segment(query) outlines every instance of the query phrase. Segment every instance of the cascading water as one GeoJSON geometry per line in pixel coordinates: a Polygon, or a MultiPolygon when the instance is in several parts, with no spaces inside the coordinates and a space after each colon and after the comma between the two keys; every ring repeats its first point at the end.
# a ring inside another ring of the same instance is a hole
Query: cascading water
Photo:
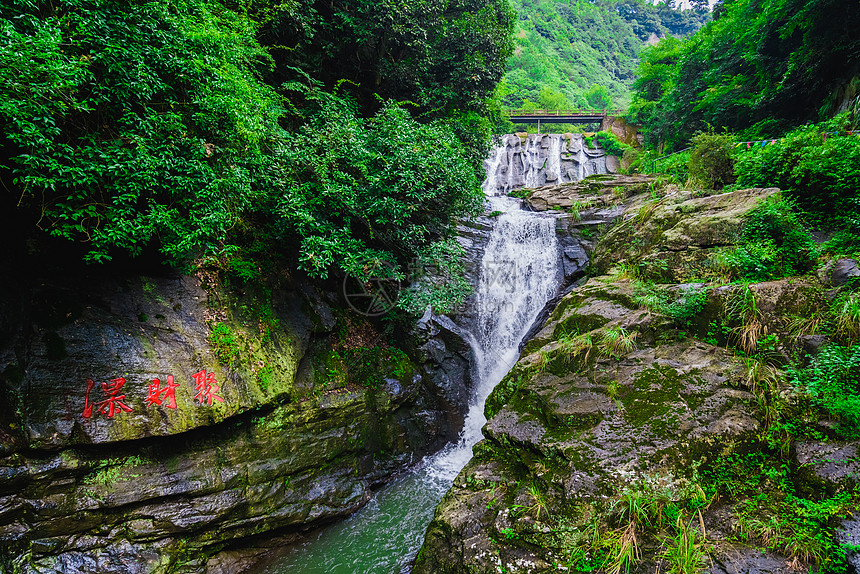
{"type": "Polygon", "coordinates": [[[532,188],[547,184],[558,184],[580,180],[591,175],[607,173],[607,164],[605,151],[599,148],[589,148],[582,134],[533,134],[524,139],[515,134],[500,136],[500,141],[485,164],[487,176],[482,185],[485,194],[489,196],[508,193],[513,190],[521,187],[532,188]]]}
{"type": "MultiPolygon", "coordinates": [[[[506,146],[497,146],[493,151],[493,155],[484,162],[485,170],[486,168],[487,177],[482,185],[482,190],[485,195],[495,195],[500,185],[498,178],[501,164],[506,160],[507,150],[506,146]]],[[[509,191],[509,185],[503,185],[507,182],[502,182],[503,192],[509,191]]]]}
{"type": "Polygon", "coordinates": [[[561,153],[564,142],[562,136],[550,136],[547,159],[546,162],[546,181],[558,184],[564,182],[565,178],[561,168],[561,153]]]}
{"type": "Polygon", "coordinates": [[[540,185],[540,170],[544,167],[545,159],[541,159],[541,146],[542,138],[539,136],[529,136],[525,152],[522,156],[525,187],[532,188],[540,185]]]}
{"type": "Polygon", "coordinates": [[[520,210],[517,200],[506,197],[490,197],[488,209],[501,212],[484,252],[479,283],[475,299],[475,327],[471,343],[476,357],[477,379],[473,399],[458,442],[427,458],[419,468],[395,481],[379,492],[370,503],[350,518],[323,530],[311,540],[294,548],[275,565],[267,569],[270,574],[349,574],[359,573],[390,574],[408,572],[436,506],[472,455],[472,446],[481,439],[481,429],[485,422],[483,411],[485,399],[518,359],[518,345],[545,304],[557,291],[557,241],[553,217],[520,210]]]}

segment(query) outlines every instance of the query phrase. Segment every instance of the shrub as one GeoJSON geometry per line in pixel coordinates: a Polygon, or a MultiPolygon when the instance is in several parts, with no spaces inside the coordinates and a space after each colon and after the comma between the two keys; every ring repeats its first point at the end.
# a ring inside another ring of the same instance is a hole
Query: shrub
{"type": "Polygon", "coordinates": [[[692,139],[693,148],[687,164],[692,184],[707,189],[721,189],[735,181],[734,169],[733,146],[734,135],[729,133],[720,134],[710,131],[697,133],[692,139]]]}
{"type": "Polygon", "coordinates": [[[622,142],[620,142],[615,134],[610,132],[601,131],[596,133],[593,139],[595,143],[605,150],[607,154],[614,155],[620,157],[624,156],[625,152],[632,150],[631,146],[622,142]]]}
{"type": "Polygon", "coordinates": [[[848,115],[841,115],[828,122],[799,128],[789,133],[775,144],[743,152],[738,155],[735,167],[740,187],[773,186],[780,187],[786,195],[794,200],[801,209],[810,213],[818,220],[825,222],[836,220],[841,225],[852,224],[860,230],[860,222],[857,217],[860,192],[860,138],[841,135],[848,126],[848,115]]]}
{"type": "Polygon", "coordinates": [[[790,375],[794,382],[804,388],[812,398],[815,403],[830,413],[840,418],[843,424],[838,428],[842,434],[850,436],[860,436],[860,345],[845,347],[833,344],[824,348],[808,368],[791,370],[790,375]]]}
{"type": "Polygon", "coordinates": [[[761,281],[804,273],[812,269],[817,258],[818,251],[813,238],[800,222],[792,202],[777,195],[770,198],[746,215],[746,222],[741,243],[726,254],[726,260],[729,266],[736,275],[742,278],[761,281]]]}

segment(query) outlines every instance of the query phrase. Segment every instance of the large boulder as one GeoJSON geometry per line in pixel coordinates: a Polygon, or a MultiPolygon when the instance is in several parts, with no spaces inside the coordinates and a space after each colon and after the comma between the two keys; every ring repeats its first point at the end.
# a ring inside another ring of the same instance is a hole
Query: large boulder
{"type": "Polygon", "coordinates": [[[499,567],[517,572],[553,572],[568,559],[560,545],[553,520],[563,521],[573,534],[621,492],[643,480],[662,480],[669,488],[686,489],[696,464],[709,453],[731,450],[753,438],[759,426],[751,394],[741,386],[744,365],[725,349],[682,337],[672,340],[670,326],[662,316],[630,306],[629,293],[593,280],[567,295],[509,375],[499,384],[487,402],[486,439],[475,447],[475,454],[438,507],[414,571],[418,573],[497,572],[499,567]],[[536,501],[528,486],[540,484],[546,505],[534,511],[536,501]],[[615,343],[618,335],[629,339],[629,345],[615,343]],[[565,338],[561,333],[579,333],[578,339],[565,338]],[[534,513],[546,512],[539,521],[534,513]]]}
{"type": "Polygon", "coordinates": [[[611,229],[593,254],[593,264],[598,272],[604,273],[618,264],[636,265],[645,277],[656,280],[679,283],[714,273],[713,255],[719,250],[740,243],[744,225],[744,216],[769,197],[780,192],[775,188],[760,189],[755,188],[702,197],[694,197],[689,193],[677,192],[649,202],[629,205],[622,217],[623,222],[611,229]]]}

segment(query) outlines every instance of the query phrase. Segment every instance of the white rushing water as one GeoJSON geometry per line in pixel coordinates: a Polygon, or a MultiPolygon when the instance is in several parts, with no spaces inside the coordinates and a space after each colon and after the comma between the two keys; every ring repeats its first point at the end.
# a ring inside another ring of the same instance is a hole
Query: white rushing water
{"type": "Polygon", "coordinates": [[[599,148],[589,148],[583,134],[532,134],[523,139],[515,134],[508,134],[500,137],[489,158],[485,161],[486,177],[482,185],[485,195],[492,196],[507,193],[521,187],[532,188],[547,184],[560,184],[583,179],[591,175],[607,173],[607,164],[605,151],[599,148]]]}
{"type": "Polygon", "coordinates": [[[497,219],[483,257],[480,280],[475,299],[475,329],[471,342],[477,361],[474,394],[459,441],[426,458],[419,467],[382,489],[369,504],[348,519],[324,529],[309,541],[292,549],[281,561],[267,571],[272,574],[350,574],[359,573],[390,574],[408,572],[438,503],[472,455],[472,446],[482,438],[481,429],[486,421],[483,413],[486,397],[517,361],[519,344],[546,303],[557,291],[557,242],[553,217],[520,210],[518,201],[507,197],[490,197],[488,210],[504,212],[497,219]]]}

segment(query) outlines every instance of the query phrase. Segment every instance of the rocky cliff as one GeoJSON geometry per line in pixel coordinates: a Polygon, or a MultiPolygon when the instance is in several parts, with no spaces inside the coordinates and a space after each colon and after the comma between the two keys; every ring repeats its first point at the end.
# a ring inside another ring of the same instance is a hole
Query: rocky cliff
{"type": "Polygon", "coordinates": [[[473,457],[439,505],[414,569],[415,574],[588,571],[753,573],[807,571],[852,572],[855,559],[846,543],[857,543],[855,522],[845,520],[858,505],[856,447],[785,375],[787,364],[803,364],[805,354],[818,352],[827,337],[797,318],[824,317],[853,268],[847,259],[804,277],[756,283],[727,284],[719,279],[721,255],[741,242],[748,214],[779,191],[774,189],[751,189],[703,197],[650,182],[624,182],[597,177],[574,185],[548,186],[530,192],[527,201],[536,209],[560,209],[568,213],[568,231],[585,237],[591,277],[563,296],[526,346],[517,364],[486,401],[487,423],[473,457]],[[614,214],[598,227],[587,223],[598,210],[614,214]]]}
{"type": "Polygon", "coordinates": [[[468,398],[469,347],[445,320],[427,316],[404,350],[388,345],[373,323],[348,310],[338,298],[280,272],[259,289],[235,280],[228,289],[222,269],[204,265],[192,276],[153,268],[150,273],[118,266],[97,269],[55,259],[42,250],[45,272],[32,265],[35,256],[22,252],[4,262],[7,279],[0,286],[0,513],[0,571],[105,573],[238,572],[279,540],[352,512],[368,501],[373,487],[456,434],[468,398]]]}

